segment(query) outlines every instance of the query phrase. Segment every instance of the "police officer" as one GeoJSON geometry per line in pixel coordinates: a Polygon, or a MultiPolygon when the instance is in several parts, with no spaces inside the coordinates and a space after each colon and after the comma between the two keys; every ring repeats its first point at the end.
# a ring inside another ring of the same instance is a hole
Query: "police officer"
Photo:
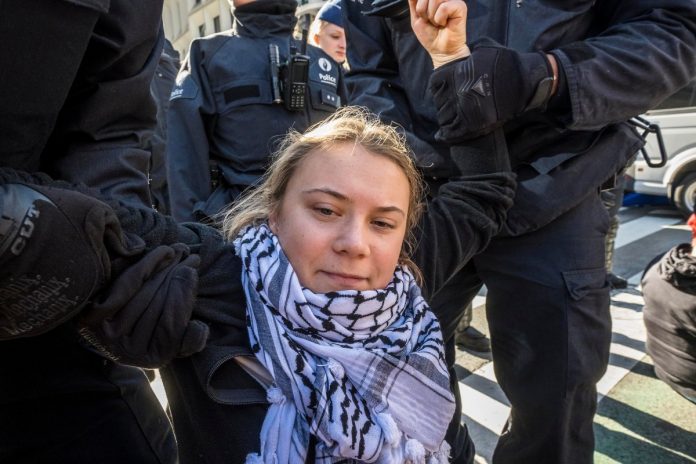
{"type": "Polygon", "coordinates": [[[143,355],[143,365],[165,363],[175,356],[202,350],[208,327],[189,323],[198,277],[200,258],[191,256],[189,247],[175,244],[177,233],[169,240],[146,238],[143,220],[133,222],[132,234],[121,223],[149,213],[147,140],[154,126],[155,109],[148,90],[161,49],[161,1],[103,0],[60,1],[50,0],[7,0],[0,3],[0,75],[0,271],[0,443],[1,463],[44,463],[109,462],[176,463],[176,444],[168,421],[141,370],[117,364],[110,359],[139,364],[132,354],[143,355]],[[124,351],[102,336],[104,331],[126,334],[124,351]],[[147,320],[143,330],[131,331],[128,324],[147,320]],[[154,339],[150,330],[157,325],[159,332],[154,339]],[[100,346],[101,351],[87,342],[86,338],[100,346]],[[119,328],[108,321],[121,320],[119,328]],[[78,314],[87,318],[78,324],[78,314]]]}
{"type": "Polygon", "coordinates": [[[152,153],[149,172],[150,191],[154,208],[165,215],[169,213],[169,201],[166,174],[166,165],[165,161],[167,137],[167,114],[169,107],[169,99],[180,65],[180,56],[169,40],[165,38],[164,44],[151,85],[151,91],[157,106],[157,124],[150,143],[152,153]]]}
{"type": "Polygon", "coordinates": [[[290,130],[301,131],[335,111],[345,100],[341,68],[319,48],[307,46],[308,63],[301,57],[294,57],[294,66],[283,66],[291,61],[293,52],[301,55],[305,45],[293,38],[297,2],[293,0],[235,0],[234,5],[235,24],[233,30],[194,40],[171,95],[171,105],[168,116],[169,140],[167,147],[167,168],[172,215],[178,220],[200,220],[214,215],[231,202],[246,188],[254,184],[264,172],[280,138],[290,130]]]}
{"type": "Polygon", "coordinates": [[[328,0],[320,9],[310,27],[309,35],[309,39],[312,44],[319,47],[332,57],[337,63],[341,64],[345,63],[346,57],[346,44],[345,33],[343,27],[341,5],[340,0],[328,0]]]}
{"type": "MultiPolygon", "coordinates": [[[[384,118],[402,124],[422,169],[432,177],[456,175],[442,138],[463,140],[501,128],[504,132],[518,179],[518,190],[504,230],[461,276],[451,292],[461,298],[472,297],[483,281],[488,288],[487,309],[496,377],[511,403],[511,415],[493,456],[493,463],[590,463],[593,459],[593,417],[596,406],[596,383],[607,368],[611,331],[609,294],[604,263],[604,238],[609,222],[598,193],[643,143],[624,121],[649,109],[690,80],[696,68],[696,4],[691,0],[625,0],[560,2],[479,0],[468,2],[468,13],[458,50],[462,59],[446,65],[430,59],[414,37],[406,3],[345,0],[343,5],[350,69],[347,79],[351,103],[367,106],[384,118]],[[440,125],[432,101],[452,96],[443,94],[437,85],[426,87],[433,68],[443,65],[438,74],[458,85],[458,110],[440,125]],[[369,12],[386,15],[386,19],[364,15],[369,12]]],[[[454,462],[471,462],[473,450],[463,429],[449,431],[454,462]]],[[[434,302],[447,296],[434,295],[433,305],[445,329],[456,327],[456,315],[434,302]]],[[[410,6],[437,23],[436,8],[423,10],[425,2],[413,1],[410,6]]],[[[454,362],[453,349],[448,352],[450,364],[454,362]]],[[[452,0],[437,3],[445,9],[452,0]]]]}

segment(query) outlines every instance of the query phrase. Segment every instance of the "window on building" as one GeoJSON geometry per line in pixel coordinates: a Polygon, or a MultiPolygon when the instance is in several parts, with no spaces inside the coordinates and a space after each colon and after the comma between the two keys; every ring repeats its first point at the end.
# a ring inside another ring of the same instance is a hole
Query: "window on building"
{"type": "Polygon", "coordinates": [[[213,18],[214,32],[216,32],[216,33],[221,31],[221,29],[220,16],[216,16],[213,18]]]}
{"type": "Polygon", "coordinates": [[[199,25],[198,29],[199,37],[204,37],[205,35],[205,24],[201,24],[203,25],[199,25]]]}

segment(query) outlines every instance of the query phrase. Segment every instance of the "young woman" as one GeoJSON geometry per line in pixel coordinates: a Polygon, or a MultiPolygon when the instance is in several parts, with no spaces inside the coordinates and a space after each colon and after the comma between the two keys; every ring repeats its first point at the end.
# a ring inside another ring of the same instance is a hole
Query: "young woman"
{"type": "Polygon", "coordinates": [[[226,228],[242,261],[242,281],[246,296],[251,349],[270,375],[267,395],[271,402],[261,433],[262,462],[271,462],[274,454],[280,462],[305,462],[309,434],[317,436],[316,457],[337,456],[371,461],[377,456],[394,455],[389,462],[401,462],[411,449],[438,453],[454,406],[443,355],[439,324],[422,299],[406,251],[406,235],[416,223],[420,209],[420,178],[397,133],[356,110],[348,110],[303,136],[292,137],[261,188],[236,205],[229,213],[226,228]],[[413,403],[411,394],[422,400],[413,403]]]}
{"type": "MultiPolygon", "coordinates": [[[[182,463],[329,463],[334,462],[449,463],[450,447],[444,436],[455,411],[452,382],[447,373],[439,324],[420,292],[433,294],[475,253],[481,250],[499,229],[513,197],[513,183],[506,151],[488,139],[451,149],[464,175],[442,186],[423,214],[421,181],[402,135],[362,109],[345,108],[304,134],[290,134],[260,185],[229,210],[224,221],[225,232],[234,243],[237,257],[221,284],[234,287],[224,296],[238,302],[234,312],[195,314],[210,325],[211,334],[204,352],[174,361],[163,373],[174,421],[182,463]]],[[[456,113],[456,98],[436,98],[444,126],[452,123],[456,113]]],[[[445,78],[432,77],[435,92],[456,92],[445,78]]]]}
{"type": "MultiPolygon", "coordinates": [[[[210,324],[212,334],[205,352],[174,362],[164,373],[183,462],[248,462],[330,462],[330,458],[341,457],[358,461],[396,463],[428,457],[445,463],[449,445],[442,442],[455,409],[445,362],[439,324],[420,294],[418,268],[412,257],[422,266],[423,282],[432,293],[496,232],[512,197],[511,176],[504,172],[469,176],[443,187],[422,218],[421,180],[401,136],[363,110],[349,107],[302,135],[291,134],[261,185],[228,211],[224,227],[229,238],[234,240],[238,261],[227,278],[237,281],[237,313],[196,315],[210,324]],[[421,244],[414,248],[413,231],[420,225],[421,244]]],[[[485,153],[493,166],[501,161],[495,154],[485,153]]]]}

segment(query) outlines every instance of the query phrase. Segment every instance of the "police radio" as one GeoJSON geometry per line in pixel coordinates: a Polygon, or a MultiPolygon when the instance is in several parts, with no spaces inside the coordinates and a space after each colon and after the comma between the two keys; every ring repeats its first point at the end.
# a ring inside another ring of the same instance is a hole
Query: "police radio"
{"type": "Polygon", "coordinates": [[[290,51],[291,53],[287,63],[283,69],[284,75],[282,80],[283,84],[283,97],[285,108],[291,111],[303,111],[305,107],[305,102],[309,72],[309,57],[303,53],[297,53],[296,47],[291,47],[290,51]]]}
{"type": "Polygon", "coordinates": [[[306,54],[306,39],[307,31],[303,30],[302,50],[298,53],[297,47],[293,46],[290,47],[290,55],[286,63],[279,64],[279,52],[277,44],[269,44],[269,58],[271,66],[271,78],[273,89],[273,99],[274,103],[282,103],[287,110],[292,111],[303,111],[305,108],[305,103],[308,83],[310,59],[306,54]]]}

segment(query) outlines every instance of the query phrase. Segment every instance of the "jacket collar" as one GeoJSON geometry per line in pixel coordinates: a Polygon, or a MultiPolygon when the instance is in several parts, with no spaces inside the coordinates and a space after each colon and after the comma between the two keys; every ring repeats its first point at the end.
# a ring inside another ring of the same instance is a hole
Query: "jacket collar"
{"type": "Polygon", "coordinates": [[[242,36],[259,38],[263,38],[291,34],[297,22],[295,15],[297,4],[296,0],[255,0],[255,1],[239,7],[234,10],[235,23],[234,28],[236,34],[242,36]]]}

